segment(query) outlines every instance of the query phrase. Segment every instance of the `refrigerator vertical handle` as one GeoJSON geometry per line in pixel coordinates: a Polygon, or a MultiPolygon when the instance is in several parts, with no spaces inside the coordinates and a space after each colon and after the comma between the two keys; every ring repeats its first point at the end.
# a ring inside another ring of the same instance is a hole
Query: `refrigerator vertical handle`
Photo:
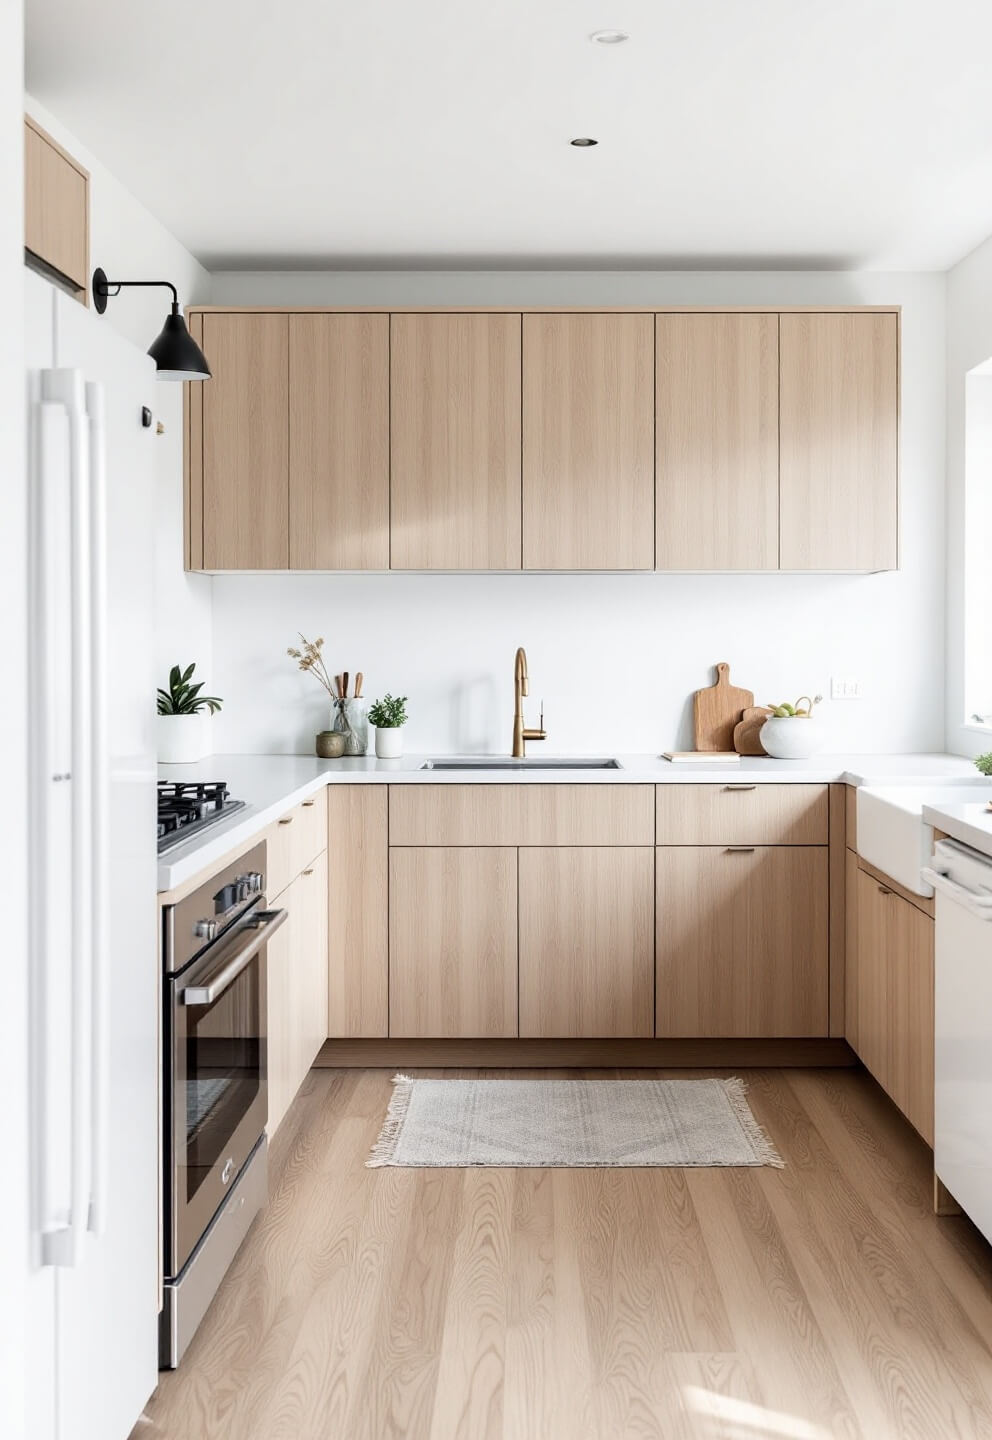
{"type": "Polygon", "coordinates": [[[48,1253],[52,1263],[68,1268],[79,1264],[89,1216],[92,1154],[92,908],[93,890],[91,868],[92,746],[92,698],[91,545],[89,420],[85,408],[82,373],[74,370],[61,369],[43,372],[43,398],[62,402],[69,416],[72,640],[71,684],[72,760],[71,878],[72,939],[71,944],[71,1105],[70,1210],[67,1227],[49,1240],[48,1253]]]}
{"type": "Polygon", "coordinates": [[[108,666],[107,643],[107,530],[105,398],[102,384],[88,381],[85,388],[86,408],[89,421],[89,457],[91,592],[91,794],[92,1014],[91,1059],[92,1070],[91,1175],[88,1230],[102,1235],[105,1225],[109,1111],[110,972],[109,827],[110,776],[107,698],[108,666]]]}
{"type": "MultiPolygon", "coordinates": [[[[65,912],[65,875],[71,867],[71,728],[54,687],[70,615],[69,580],[71,547],[69,514],[71,503],[68,414],[62,402],[36,402],[30,431],[31,581],[30,692],[35,721],[29,747],[30,824],[31,1067],[33,1228],[38,1239],[38,1263],[57,1264],[65,1246],[66,1227],[72,1212],[71,1175],[71,1127],[62,1108],[69,1096],[63,1081],[63,1026],[70,1012],[63,972],[70,945],[71,919],[65,912]]],[[[72,1044],[67,1022],[65,1037],[72,1044]]]]}

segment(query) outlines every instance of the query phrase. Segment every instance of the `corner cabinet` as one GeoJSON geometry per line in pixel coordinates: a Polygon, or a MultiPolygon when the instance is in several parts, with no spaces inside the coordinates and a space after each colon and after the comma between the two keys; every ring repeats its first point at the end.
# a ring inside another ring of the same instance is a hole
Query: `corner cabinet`
{"type": "Polygon", "coordinates": [[[897,568],[898,557],[899,313],[897,309],[524,311],[518,310],[350,311],[191,307],[188,319],[212,366],[213,380],[186,387],[186,565],[192,570],[605,571],[873,571],[897,568]]]}

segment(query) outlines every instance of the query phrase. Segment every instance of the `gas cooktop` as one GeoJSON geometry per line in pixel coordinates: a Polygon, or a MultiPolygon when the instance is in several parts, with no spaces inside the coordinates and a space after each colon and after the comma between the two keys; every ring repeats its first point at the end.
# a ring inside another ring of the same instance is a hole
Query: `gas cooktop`
{"type": "Polygon", "coordinates": [[[245,807],[246,802],[230,798],[225,782],[180,782],[158,781],[158,855],[163,854],[245,807]]]}

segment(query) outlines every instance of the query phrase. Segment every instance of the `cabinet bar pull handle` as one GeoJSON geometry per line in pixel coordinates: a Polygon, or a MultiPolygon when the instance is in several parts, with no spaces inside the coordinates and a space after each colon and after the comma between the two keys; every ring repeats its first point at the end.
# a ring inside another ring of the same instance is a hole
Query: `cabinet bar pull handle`
{"type": "Polygon", "coordinates": [[[725,792],[746,792],[753,791],[758,787],[754,784],[726,784],[723,788],[725,792]]]}
{"type": "Polygon", "coordinates": [[[294,817],[291,816],[287,817],[279,818],[278,825],[287,825],[291,824],[294,817]]]}
{"type": "Polygon", "coordinates": [[[310,799],[302,802],[302,807],[307,808],[312,807],[315,803],[314,799],[310,799]]]}
{"type": "Polygon", "coordinates": [[[310,869],[306,869],[301,873],[305,876],[309,876],[314,873],[313,868],[308,868],[310,869]]]}
{"type": "Polygon", "coordinates": [[[890,895],[893,893],[892,889],[879,883],[878,888],[879,893],[886,895],[890,895]]]}
{"type": "Polygon", "coordinates": [[[725,849],[725,853],[754,853],[756,847],[752,846],[727,846],[725,849]]]}

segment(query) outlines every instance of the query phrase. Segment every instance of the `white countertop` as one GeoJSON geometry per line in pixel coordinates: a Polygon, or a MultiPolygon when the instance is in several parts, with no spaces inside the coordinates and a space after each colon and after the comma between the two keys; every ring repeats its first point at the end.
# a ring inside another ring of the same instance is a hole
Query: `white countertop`
{"type": "Polygon", "coordinates": [[[984,800],[979,802],[942,803],[934,806],[923,806],[923,818],[936,829],[946,832],[950,837],[974,848],[992,858],[992,812],[988,808],[988,803],[984,800]]]}
{"type": "Polygon", "coordinates": [[[249,841],[285,811],[324,785],[345,783],[518,784],[747,783],[894,783],[976,773],[967,758],[939,754],[877,755],[819,755],[807,760],[778,760],[766,757],[743,757],[738,763],[702,762],[672,763],[656,755],[618,755],[621,770],[514,771],[475,769],[464,771],[423,770],[426,755],[410,755],[397,760],[380,760],[373,756],[327,761],[309,756],[251,755],[215,755],[194,764],[160,766],[160,779],[176,781],[224,781],[233,798],[244,800],[248,807],[163,856],[158,863],[158,891],[172,890],[238,846],[249,841]]]}

